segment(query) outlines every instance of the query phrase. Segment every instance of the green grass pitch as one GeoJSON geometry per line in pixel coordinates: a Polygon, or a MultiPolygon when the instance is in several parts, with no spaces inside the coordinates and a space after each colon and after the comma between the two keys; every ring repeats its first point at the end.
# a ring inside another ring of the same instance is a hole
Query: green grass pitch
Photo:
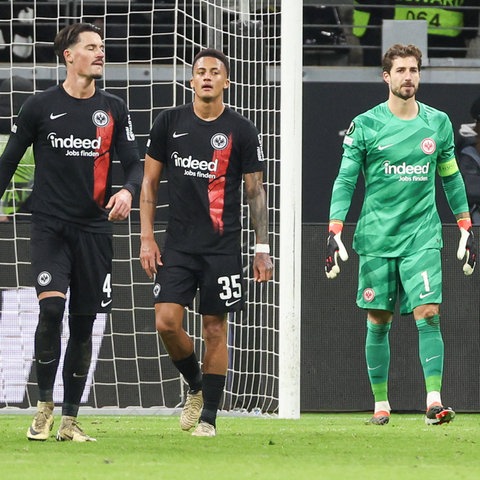
{"type": "Polygon", "coordinates": [[[0,478],[8,480],[107,479],[121,480],[126,479],[144,480],[155,479],[181,480],[256,479],[287,480],[320,479],[419,480],[480,479],[480,414],[459,414],[452,424],[437,426],[425,426],[422,414],[393,414],[390,423],[385,426],[366,425],[369,413],[339,413],[335,414],[303,414],[299,420],[286,420],[274,418],[221,416],[218,420],[217,436],[213,438],[198,438],[180,430],[177,416],[80,416],[81,424],[87,433],[97,438],[95,443],[56,442],[54,436],[59,420],[58,414],[51,439],[45,442],[30,442],[24,437],[31,418],[26,415],[1,415],[0,478]]]}

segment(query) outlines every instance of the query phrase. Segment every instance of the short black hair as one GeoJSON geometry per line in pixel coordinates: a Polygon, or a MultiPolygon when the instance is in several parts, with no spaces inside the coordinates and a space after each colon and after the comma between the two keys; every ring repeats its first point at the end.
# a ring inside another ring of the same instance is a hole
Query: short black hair
{"type": "Polygon", "coordinates": [[[226,55],[222,51],[212,48],[206,48],[197,53],[193,60],[192,67],[192,73],[194,68],[194,67],[198,60],[203,57],[212,57],[217,59],[221,61],[224,65],[226,69],[227,77],[229,77],[230,73],[230,68],[228,59],[226,55]]]}
{"type": "Polygon", "coordinates": [[[93,32],[98,34],[103,40],[102,30],[94,24],[88,23],[75,23],[65,27],[57,33],[54,42],[54,50],[60,61],[65,64],[65,61],[63,53],[66,49],[79,42],[79,35],[84,32],[93,32]]]}

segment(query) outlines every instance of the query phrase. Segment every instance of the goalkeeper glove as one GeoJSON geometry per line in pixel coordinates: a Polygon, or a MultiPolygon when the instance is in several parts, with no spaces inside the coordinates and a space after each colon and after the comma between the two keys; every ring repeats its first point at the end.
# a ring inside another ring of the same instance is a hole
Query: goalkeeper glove
{"type": "Polygon", "coordinates": [[[457,258],[460,260],[465,259],[465,262],[463,266],[463,271],[466,275],[470,275],[473,273],[476,263],[477,252],[471,221],[468,217],[465,219],[461,219],[457,221],[461,234],[457,252],[457,258]]]}
{"type": "Polygon", "coordinates": [[[343,224],[335,222],[330,222],[329,227],[329,234],[327,240],[325,271],[327,278],[332,279],[336,277],[340,271],[338,260],[338,256],[343,261],[348,261],[348,254],[344,245],[341,239],[341,232],[343,228],[343,224]]]}

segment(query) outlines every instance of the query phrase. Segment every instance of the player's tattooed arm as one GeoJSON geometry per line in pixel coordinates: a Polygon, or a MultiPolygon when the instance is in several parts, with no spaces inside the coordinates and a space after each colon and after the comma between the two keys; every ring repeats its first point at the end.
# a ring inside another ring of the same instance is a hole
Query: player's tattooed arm
{"type": "Polygon", "coordinates": [[[264,244],[268,244],[268,220],[266,200],[266,193],[263,184],[263,172],[246,173],[244,178],[245,182],[245,189],[249,206],[251,221],[256,237],[256,243],[264,244]]]}
{"type": "Polygon", "coordinates": [[[249,206],[252,226],[255,232],[256,241],[255,254],[253,265],[253,275],[256,282],[264,282],[270,280],[273,274],[273,263],[270,256],[270,249],[268,239],[268,216],[266,198],[266,193],[263,184],[263,172],[256,172],[254,173],[245,174],[245,189],[249,206]]]}

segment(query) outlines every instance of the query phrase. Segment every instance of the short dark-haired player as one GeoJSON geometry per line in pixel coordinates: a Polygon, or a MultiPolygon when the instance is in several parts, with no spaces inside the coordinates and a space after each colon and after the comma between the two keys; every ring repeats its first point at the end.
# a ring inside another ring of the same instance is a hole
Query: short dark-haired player
{"type": "Polygon", "coordinates": [[[27,147],[33,143],[36,165],[32,197],[31,260],[40,311],[35,337],[35,362],[39,392],[37,411],[26,437],[31,440],[47,440],[54,421],[53,387],[60,358],[60,342],[67,289],[70,289],[69,312],[69,336],[63,367],[64,396],[61,421],[56,438],[62,441],[93,441],[78,425],[77,416],[91,361],[92,329],[97,313],[110,311],[112,303],[112,222],[125,219],[129,214],[133,197],[142,184],[142,166],[127,107],[123,100],[96,87],[95,80],[102,78],[104,66],[104,45],[99,29],[91,24],[80,23],[67,26],[58,33],[54,42],[55,51],[66,67],[65,81],[31,97],[24,103],[0,161],[0,197],[4,191],[27,147]],[[126,175],[123,188],[112,195],[112,158],[115,151],[126,175]]]}
{"type": "Polygon", "coordinates": [[[254,279],[260,283],[271,279],[273,267],[268,241],[266,194],[263,185],[264,159],[257,129],[250,121],[223,104],[223,92],[229,87],[228,60],[222,52],[212,49],[199,51],[193,62],[191,84],[194,94],[194,102],[161,112],[152,126],[145,161],[145,171],[140,198],[141,234],[140,261],[150,278],[155,277],[154,293],[157,330],[174,364],[189,385],[187,399],[180,418],[181,429],[188,430],[196,426],[193,436],[215,436],[217,411],[224,389],[228,364],[227,341],[227,313],[242,309],[244,299],[240,241],[241,225],[240,219],[241,199],[240,188],[243,180],[256,240],[256,252],[253,264],[254,279]],[[183,328],[184,308],[192,303],[198,287],[200,292],[199,312],[202,316],[205,350],[202,375],[191,338],[183,328]],[[154,223],[158,186],[163,173],[168,174],[169,218],[165,245],[161,253],[154,237],[154,223]]]}
{"type": "Polygon", "coordinates": [[[340,271],[337,257],[347,260],[348,256],[341,240],[341,233],[360,171],[365,177],[365,198],[355,233],[353,247],[359,255],[359,282],[356,305],[367,310],[366,358],[368,373],[375,402],[374,414],[370,422],[377,425],[388,424],[391,411],[388,396],[388,378],[390,358],[389,334],[397,297],[402,315],[412,313],[418,330],[419,352],[426,388],[426,424],[444,424],[455,418],[454,410],[443,406],[440,393],[443,373],[444,345],[440,327],[440,305],[442,301],[442,270],[440,252],[442,245],[442,228],[436,205],[435,182],[437,173],[461,232],[457,258],[466,260],[462,269],[466,275],[472,274],[476,263],[476,251],[464,184],[455,159],[453,129],[447,114],[417,101],[416,96],[420,80],[421,52],[416,46],[396,44],[386,52],[383,59],[383,78],[389,89],[388,100],[357,116],[352,122],[343,142],[344,151],[339,172],[334,184],[330,208],[330,219],[326,261],[327,278],[335,278],[340,271]]]}

